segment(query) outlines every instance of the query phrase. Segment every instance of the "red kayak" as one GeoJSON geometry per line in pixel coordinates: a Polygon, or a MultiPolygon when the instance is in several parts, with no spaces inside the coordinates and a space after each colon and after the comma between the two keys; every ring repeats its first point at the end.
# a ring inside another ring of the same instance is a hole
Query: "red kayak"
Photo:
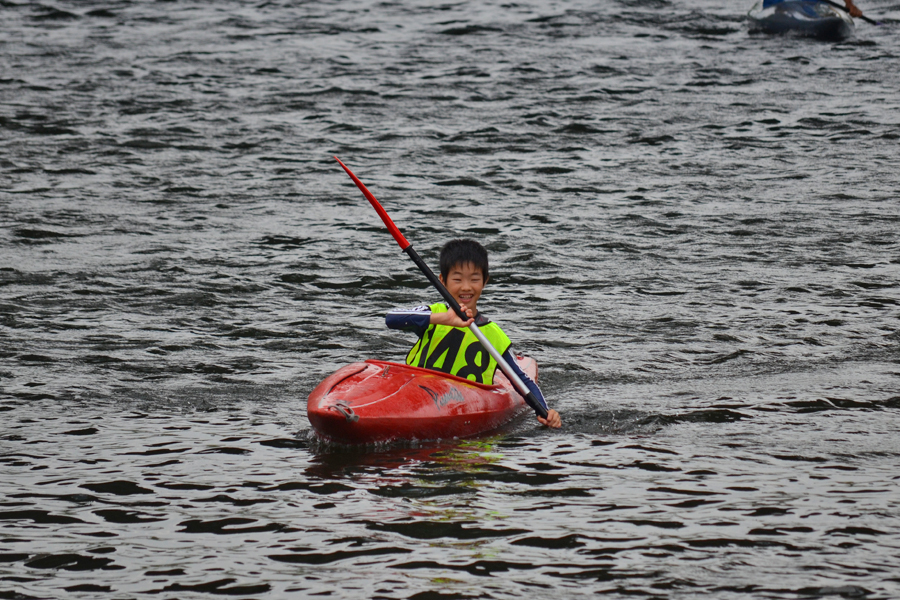
{"type": "MultiPolygon", "coordinates": [[[[345,366],[322,381],[309,395],[307,411],[309,420],[317,434],[328,441],[345,444],[367,444],[397,440],[431,440],[474,436],[495,429],[508,422],[528,406],[499,369],[494,376],[495,385],[486,385],[436,371],[387,361],[368,360],[345,366]]],[[[518,366],[533,380],[537,382],[537,364],[530,357],[517,357],[518,366]]]]}

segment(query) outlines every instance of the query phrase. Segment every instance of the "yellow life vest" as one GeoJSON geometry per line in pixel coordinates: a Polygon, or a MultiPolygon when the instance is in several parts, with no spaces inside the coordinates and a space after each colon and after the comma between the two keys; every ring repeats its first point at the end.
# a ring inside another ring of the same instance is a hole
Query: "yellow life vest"
{"type": "MultiPolygon", "coordinates": [[[[406,364],[436,370],[485,384],[492,385],[497,363],[468,328],[460,328],[443,325],[431,324],[407,355],[406,364]]],[[[488,340],[501,355],[510,347],[511,341],[496,323],[490,322],[478,327],[488,340]]],[[[449,308],[441,302],[429,306],[432,313],[447,312],[449,308]]]]}

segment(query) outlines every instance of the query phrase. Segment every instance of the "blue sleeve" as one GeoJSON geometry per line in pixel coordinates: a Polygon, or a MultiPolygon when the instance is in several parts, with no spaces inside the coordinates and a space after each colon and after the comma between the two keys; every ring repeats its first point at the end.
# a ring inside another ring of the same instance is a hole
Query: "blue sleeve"
{"type": "Polygon", "coordinates": [[[424,305],[408,309],[395,309],[386,314],[385,320],[386,326],[391,329],[397,329],[415,332],[418,337],[422,337],[430,324],[431,311],[429,306],[424,305]]]}
{"type": "Polygon", "coordinates": [[[546,410],[548,408],[546,401],[537,385],[519,366],[509,349],[504,353],[503,357],[523,382],[543,406],[546,410]]]}

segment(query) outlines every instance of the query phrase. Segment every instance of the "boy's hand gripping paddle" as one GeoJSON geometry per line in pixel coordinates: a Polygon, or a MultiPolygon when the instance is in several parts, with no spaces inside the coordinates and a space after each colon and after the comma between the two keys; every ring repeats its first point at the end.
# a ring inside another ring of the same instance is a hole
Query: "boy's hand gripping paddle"
{"type": "MultiPolygon", "coordinates": [[[[824,3],[830,5],[843,11],[849,13],[847,6],[843,5],[837,3],[832,0],[820,0],[824,3]]],[[[873,25],[880,26],[884,24],[874,20],[860,13],[859,18],[873,25]]]]}
{"type": "MultiPolygon", "coordinates": [[[[403,251],[408,255],[442,296],[453,311],[464,321],[469,319],[456,300],[408,242],[381,205],[366,187],[336,155],[335,158],[347,173],[371,204],[403,251]]],[[[513,370],[503,357],[490,343],[474,322],[467,326],[494,359],[503,372],[538,415],[543,418],[547,418],[548,414],[546,409],[513,370]]]]}

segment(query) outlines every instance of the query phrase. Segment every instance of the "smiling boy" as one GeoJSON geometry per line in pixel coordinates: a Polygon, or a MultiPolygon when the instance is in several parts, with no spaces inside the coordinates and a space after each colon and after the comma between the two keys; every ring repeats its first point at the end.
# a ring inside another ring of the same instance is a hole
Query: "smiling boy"
{"type": "MultiPolygon", "coordinates": [[[[478,311],[477,303],[489,278],[487,253],[483,246],[474,240],[458,239],[445,243],[440,254],[440,280],[470,319],[464,321],[443,303],[391,311],[385,316],[388,328],[414,331],[420,338],[407,355],[407,364],[436,370],[491,385],[497,366],[496,362],[467,328],[473,321],[546,409],[546,402],[537,385],[519,367],[510,350],[511,342],[501,328],[478,311]]],[[[556,429],[562,425],[558,412],[549,408],[547,419],[538,416],[538,422],[556,429]]]]}

